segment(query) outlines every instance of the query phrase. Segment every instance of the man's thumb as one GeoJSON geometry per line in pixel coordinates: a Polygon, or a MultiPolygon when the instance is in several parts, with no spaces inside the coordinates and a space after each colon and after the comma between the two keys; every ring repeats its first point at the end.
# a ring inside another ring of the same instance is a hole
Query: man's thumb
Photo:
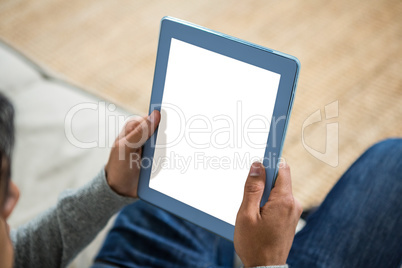
{"type": "Polygon", "coordinates": [[[265,169],[262,164],[258,162],[254,162],[251,167],[248,177],[245,184],[244,191],[243,201],[241,207],[241,209],[245,210],[252,213],[260,213],[260,204],[264,190],[266,177],[265,173],[265,169]]]}

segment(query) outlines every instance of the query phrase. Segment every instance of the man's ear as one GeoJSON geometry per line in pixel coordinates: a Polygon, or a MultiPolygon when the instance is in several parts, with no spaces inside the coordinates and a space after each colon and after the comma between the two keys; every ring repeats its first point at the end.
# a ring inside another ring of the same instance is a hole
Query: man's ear
{"type": "Polygon", "coordinates": [[[19,199],[20,192],[19,191],[18,187],[11,181],[10,181],[4,208],[2,217],[3,215],[4,219],[6,219],[10,216],[16,205],[19,199]]]}

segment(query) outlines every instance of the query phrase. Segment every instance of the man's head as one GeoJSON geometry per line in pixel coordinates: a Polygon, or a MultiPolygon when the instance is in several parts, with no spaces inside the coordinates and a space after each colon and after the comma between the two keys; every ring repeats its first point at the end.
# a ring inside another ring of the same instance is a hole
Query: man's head
{"type": "Polygon", "coordinates": [[[6,221],[16,204],[19,196],[18,188],[11,182],[11,161],[14,142],[14,111],[13,107],[9,101],[4,95],[0,94],[0,267],[12,267],[13,261],[13,248],[9,236],[9,229],[6,221]]]}
{"type": "Polygon", "coordinates": [[[11,175],[11,156],[14,143],[14,123],[13,125],[14,117],[14,111],[13,107],[7,98],[0,93],[0,190],[1,188],[0,197],[0,204],[4,206],[6,199],[9,182],[11,175]]]}

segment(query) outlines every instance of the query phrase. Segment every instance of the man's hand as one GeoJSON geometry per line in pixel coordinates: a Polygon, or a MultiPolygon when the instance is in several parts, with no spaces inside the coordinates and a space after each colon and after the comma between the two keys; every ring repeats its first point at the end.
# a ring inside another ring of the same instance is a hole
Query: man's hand
{"type": "Polygon", "coordinates": [[[256,162],[252,165],[245,185],[243,201],[237,215],[234,238],[234,242],[235,250],[246,267],[276,265],[285,265],[294,238],[296,226],[300,217],[302,212],[302,208],[298,201],[293,198],[292,191],[290,169],[286,164],[281,164],[275,186],[271,191],[268,201],[264,206],[260,208],[260,204],[264,189],[265,183],[265,169],[261,163],[256,162]]]}
{"type": "Polygon", "coordinates": [[[139,196],[137,193],[139,176],[141,164],[141,157],[142,147],[144,144],[154,132],[158,125],[160,120],[160,112],[155,110],[148,117],[139,117],[128,122],[116,140],[110,154],[109,160],[105,167],[105,170],[108,184],[115,192],[121,195],[135,198],[139,196]]]}

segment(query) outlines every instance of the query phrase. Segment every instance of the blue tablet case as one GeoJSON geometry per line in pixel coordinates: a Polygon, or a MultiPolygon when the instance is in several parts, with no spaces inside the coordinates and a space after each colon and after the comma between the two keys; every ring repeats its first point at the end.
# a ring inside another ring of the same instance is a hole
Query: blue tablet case
{"type": "MultiPolygon", "coordinates": [[[[273,156],[279,159],[281,153],[294,98],[300,66],[298,59],[292,56],[276,51],[196,25],[172,17],[164,17],[161,22],[161,26],[153,86],[150,104],[150,113],[154,109],[160,109],[162,101],[171,41],[173,38],[255,66],[280,74],[281,76],[273,114],[278,119],[272,122],[265,152],[265,156],[273,156]]],[[[149,187],[152,166],[141,169],[138,193],[140,198],[200,226],[233,242],[234,226],[217,218],[205,213],[153,189],[149,187]]],[[[277,166],[270,168],[265,157],[263,163],[266,167],[266,186],[261,204],[265,204],[268,199],[270,191],[274,185],[277,173],[277,166]]],[[[158,134],[158,129],[153,136],[145,143],[143,150],[143,156],[153,160],[155,140],[158,134]]]]}

